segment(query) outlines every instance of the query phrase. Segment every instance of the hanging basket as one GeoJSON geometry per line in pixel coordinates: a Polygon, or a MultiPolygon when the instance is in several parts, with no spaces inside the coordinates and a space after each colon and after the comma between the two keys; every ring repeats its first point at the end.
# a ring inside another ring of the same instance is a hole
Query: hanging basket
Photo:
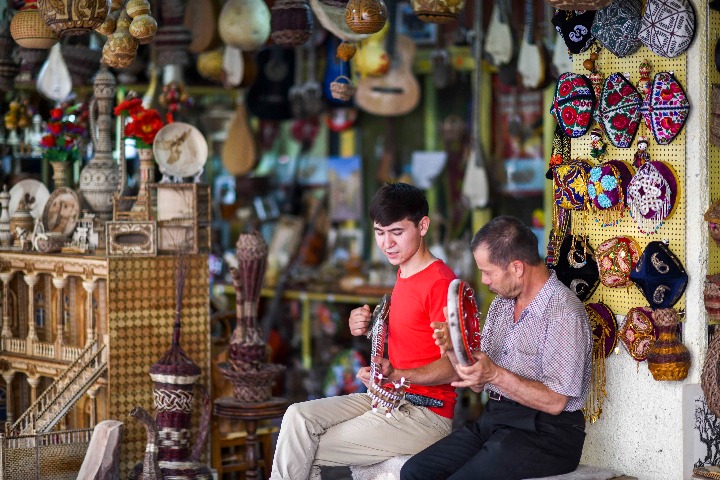
{"type": "Polygon", "coordinates": [[[349,101],[356,92],[356,88],[352,85],[350,80],[347,76],[341,75],[334,80],[330,85],[331,94],[333,98],[344,101],[349,101]]]}

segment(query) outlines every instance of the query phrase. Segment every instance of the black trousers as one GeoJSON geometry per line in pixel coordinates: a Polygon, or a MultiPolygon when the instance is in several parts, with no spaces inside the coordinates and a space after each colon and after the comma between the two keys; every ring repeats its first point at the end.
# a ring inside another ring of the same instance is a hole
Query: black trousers
{"type": "Polygon", "coordinates": [[[579,463],[585,438],[585,421],[581,411],[564,412],[557,416],[544,413],[513,402],[489,400],[484,413],[474,422],[454,432],[410,458],[404,465],[401,472],[401,480],[515,480],[564,474],[576,469],[579,463]]]}

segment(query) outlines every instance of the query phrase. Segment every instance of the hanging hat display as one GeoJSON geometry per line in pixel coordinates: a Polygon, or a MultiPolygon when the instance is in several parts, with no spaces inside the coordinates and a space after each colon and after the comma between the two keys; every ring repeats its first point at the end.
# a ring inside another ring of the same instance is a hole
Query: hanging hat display
{"type": "Polygon", "coordinates": [[[640,290],[653,309],[669,308],[676,304],[685,290],[688,280],[688,276],[682,264],[675,254],[670,250],[666,242],[660,241],[651,241],[645,248],[639,260],[630,274],[630,278],[640,290]]]}
{"type": "Polygon", "coordinates": [[[592,167],[586,160],[578,159],[552,167],[552,176],[554,183],[554,201],[557,206],[566,210],[586,210],[588,203],[588,196],[587,183],[589,173],[592,167]]]}
{"type": "Polygon", "coordinates": [[[558,10],[554,15],[551,20],[555,28],[562,38],[571,54],[578,54],[583,52],[590,48],[596,39],[592,36],[591,28],[596,14],[595,10],[574,10],[558,10]]]}
{"type": "Polygon", "coordinates": [[[591,169],[588,176],[587,189],[591,207],[598,215],[598,221],[602,222],[603,226],[611,226],[617,224],[623,215],[626,208],[626,202],[627,188],[634,174],[634,168],[622,160],[610,160],[591,169]]]}
{"type": "Polygon", "coordinates": [[[652,318],[652,309],[645,307],[636,307],[630,309],[626,315],[625,322],[618,332],[618,338],[635,360],[639,362],[646,360],[650,350],[650,348],[657,338],[657,333],[652,318]]]}
{"type": "Polygon", "coordinates": [[[565,133],[568,137],[577,138],[582,136],[589,130],[596,102],[595,95],[589,80],[585,75],[569,72],[565,72],[558,78],[551,112],[565,133]]]}
{"type": "Polygon", "coordinates": [[[720,198],[712,204],[712,206],[704,213],[704,219],[708,222],[709,234],[714,241],[720,246],[720,198]]]}
{"type": "Polygon", "coordinates": [[[642,99],[637,91],[622,73],[617,72],[610,75],[605,79],[595,118],[603,128],[610,142],[618,148],[629,148],[631,145],[641,120],[641,113],[642,99]]]}
{"type": "Polygon", "coordinates": [[[716,274],[714,275],[707,275],[704,286],[704,305],[708,315],[708,321],[715,324],[720,323],[720,274],[716,274]]]}
{"type": "Polygon", "coordinates": [[[593,34],[602,46],[618,57],[624,57],[635,52],[641,45],[638,35],[642,22],[643,0],[615,0],[614,2],[597,12],[591,30],[593,34]]]}
{"type": "Polygon", "coordinates": [[[557,265],[550,267],[555,270],[558,279],[578,296],[581,301],[586,301],[592,296],[599,283],[599,276],[598,267],[594,257],[594,252],[591,247],[586,236],[566,235],[559,250],[557,265]]]}
{"type": "Polygon", "coordinates": [[[688,98],[681,85],[671,72],[659,72],[654,77],[650,91],[643,103],[641,110],[647,127],[651,130],[656,141],[660,145],[666,145],[672,142],[680,132],[689,114],[690,106],[688,98]]]}
{"type": "Polygon", "coordinates": [[[593,337],[591,383],[591,387],[588,394],[584,411],[585,418],[593,422],[599,418],[602,412],[602,407],[607,393],[605,389],[606,381],[605,360],[615,348],[617,341],[617,323],[614,314],[605,303],[586,303],[585,308],[587,312],[593,337]]]}
{"type": "Polygon", "coordinates": [[[645,161],[636,172],[627,188],[627,203],[630,214],[636,223],[640,231],[646,234],[656,233],[673,211],[677,202],[679,182],[673,169],[669,164],[658,161],[645,161]]]}
{"type": "Polygon", "coordinates": [[[691,43],[695,35],[696,25],[696,17],[694,9],[689,0],[647,0],[638,37],[640,41],[656,54],[665,57],[675,57],[685,52],[691,43]]]}
{"type": "Polygon", "coordinates": [[[625,236],[611,238],[605,241],[597,247],[595,255],[602,284],[608,287],[617,288],[630,286],[633,282],[630,278],[630,274],[640,258],[640,247],[634,239],[625,236]]]}

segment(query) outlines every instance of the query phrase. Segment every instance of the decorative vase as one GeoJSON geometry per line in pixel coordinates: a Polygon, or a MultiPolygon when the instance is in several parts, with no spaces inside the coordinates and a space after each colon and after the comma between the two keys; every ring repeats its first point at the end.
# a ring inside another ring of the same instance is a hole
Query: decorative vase
{"type": "Polygon", "coordinates": [[[421,0],[412,0],[411,3],[414,12],[419,19],[425,22],[442,24],[456,21],[464,6],[465,0],[439,0],[435,1],[421,0]]]}
{"type": "Polygon", "coordinates": [[[141,148],[137,149],[139,161],[139,168],[140,178],[138,196],[144,195],[148,194],[147,185],[151,183],[155,183],[155,162],[152,148],[141,148]]]}
{"type": "Polygon", "coordinates": [[[349,0],[346,6],[345,13],[345,20],[348,27],[354,32],[360,34],[371,34],[379,32],[384,26],[387,20],[387,8],[383,0],[349,0]]]}
{"type": "Polygon", "coordinates": [[[37,0],[26,0],[25,4],[13,17],[10,26],[10,31],[12,36],[16,43],[22,47],[30,49],[48,49],[58,42],[59,39],[56,33],[46,25],[38,9],[37,0]]]}
{"type": "Polygon", "coordinates": [[[12,245],[13,238],[10,229],[10,220],[9,209],[10,195],[7,190],[7,185],[3,185],[3,190],[0,194],[0,247],[6,247],[12,245]]]}
{"type": "Polygon", "coordinates": [[[154,44],[157,50],[157,65],[162,67],[168,65],[187,66],[190,62],[190,58],[188,52],[188,48],[192,41],[191,33],[184,23],[184,19],[185,3],[181,0],[160,0],[160,16],[157,22],[159,26],[156,33],[154,44]]]}
{"type": "Polygon", "coordinates": [[[707,275],[704,290],[704,302],[705,308],[708,314],[708,318],[709,322],[714,323],[720,322],[720,274],[716,274],[714,275],[707,275]]]}
{"type": "Polygon", "coordinates": [[[70,162],[60,161],[50,161],[53,171],[53,177],[54,189],[59,189],[57,188],[68,186],[68,178],[69,168],[71,164],[70,162]]]}
{"type": "Polygon", "coordinates": [[[687,376],[690,365],[690,355],[688,350],[677,338],[678,315],[676,309],[658,309],[653,312],[654,323],[659,332],[659,337],[650,348],[647,360],[649,369],[656,381],[675,381],[684,380],[687,376]]]}
{"type": "Polygon", "coordinates": [[[313,17],[307,0],[277,0],[271,9],[271,37],[275,44],[285,47],[292,47],[304,44],[310,37],[313,25],[313,17]]]}
{"type": "Polygon", "coordinates": [[[261,0],[228,0],[222,8],[218,23],[218,31],[224,43],[244,51],[254,51],[264,45],[270,34],[270,26],[271,16],[270,11],[265,2],[261,0]]]}
{"type": "Polygon", "coordinates": [[[110,11],[110,0],[37,0],[39,10],[45,22],[58,36],[86,34],[98,27],[104,22],[110,11]]]}
{"type": "Polygon", "coordinates": [[[81,172],[79,183],[79,190],[92,212],[96,213],[100,219],[107,220],[112,217],[113,205],[113,194],[117,192],[121,195],[125,185],[125,166],[122,154],[120,168],[112,157],[112,139],[111,135],[114,128],[112,116],[112,107],[114,102],[116,82],[115,78],[104,64],[94,81],[94,95],[90,105],[90,129],[94,146],[94,156],[81,172]]]}
{"type": "Polygon", "coordinates": [[[16,247],[22,247],[26,240],[29,240],[34,228],[34,219],[24,199],[21,199],[17,208],[10,218],[9,225],[10,230],[13,240],[13,245],[16,247]]]}

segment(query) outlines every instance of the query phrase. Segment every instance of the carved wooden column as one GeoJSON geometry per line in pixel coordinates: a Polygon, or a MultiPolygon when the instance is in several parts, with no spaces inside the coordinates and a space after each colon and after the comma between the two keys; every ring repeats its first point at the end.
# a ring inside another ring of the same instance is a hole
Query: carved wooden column
{"type": "Polygon", "coordinates": [[[55,312],[54,316],[56,324],[56,334],[55,345],[56,345],[55,354],[56,358],[61,358],[61,348],[64,343],[64,311],[63,307],[64,295],[64,288],[67,282],[67,278],[63,276],[53,276],[52,281],[53,285],[57,290],[57,294],[55,312]]]}
{"type": "Polygon", "coordinates": [[[97,284],[94,278],[89,278],[91,279],[83,280],[82,285],[87,292],[86,311],[87,312],[86,319],[86,346],[91,344],[95,339],[95,325],[93,309],[93,293],[97,286],[97,284]]]}
{"type": "Polygon", "coordinates": [[[96,397],[99,386],[94,386],[89,389],[86,393],[90,399],[90,425],[86,426],[93,429],[96,424],[97,418],[97,410],[96,397]]]}
{"type": "Polygon", "coordinates": [[[34,288],[39,280],[39,276],[34,273],[30,273],[23,276],[25,282],[28,286],[28,327],[27,346],[28,354],[32,356],[32,342],[37,342],[38,338],[35,326],[34,303],[34,288]]]}
{"type": "Polygon", "coordinates": [[[13,410],[14,406],[12,385],[12,381],[14,377],[15,371],[11,370],[3,371],[2,375],[6,383],[6,421],[11,424],[14,422],[14,417],[13,410]]]}
{"type": "Polygon", "coordinates": [[[9,302],[9,284],[13,276],[13,272],[9,271],[0,272],[0,279],[3,283],[3,296],[2,319],[2,331],[0,335],[4,338],[12,338],[12,333],[10,327],[9,302]]]}
{"type": "Polygon", "coordinates": [[[37,399],[37,387],[39,383],[40,377],[38,376],[31,376],[27,375],[27,382],[30,387],[30,405],[34,404],[37,399]]]}

